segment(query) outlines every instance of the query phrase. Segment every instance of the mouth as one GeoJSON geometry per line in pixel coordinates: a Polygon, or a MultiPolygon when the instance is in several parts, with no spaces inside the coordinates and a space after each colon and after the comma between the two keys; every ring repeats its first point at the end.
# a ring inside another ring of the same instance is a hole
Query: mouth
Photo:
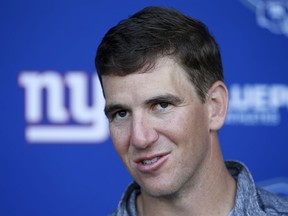
{"type": "Polygon", "coordinates": [[[141,158],[137,159],[139,160],[134,161],[134,168],[141,172],[152,172],[157,170],[161,168],[167,159],[168,159],[169,153],[164,153],[166,154],[160,154],[152,156],[141,158]]]}
{"type": "Polygon", "coordinates": [[[161,157],[156,157],[150,160],[143,160],[140,162],[144,165],[150,165],[156,163],[160,158],[161,157]]]}

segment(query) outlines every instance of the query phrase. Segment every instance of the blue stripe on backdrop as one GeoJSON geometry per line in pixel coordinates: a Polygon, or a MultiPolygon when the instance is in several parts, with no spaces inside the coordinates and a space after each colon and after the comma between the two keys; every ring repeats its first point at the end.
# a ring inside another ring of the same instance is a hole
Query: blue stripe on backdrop
{"type": "Polygon", "coordinates": [[[215,1],[158,0],[86,1],[11,1],[5,0],[0,2],[0,57],[1,61],[0,88],[1,105],[0,110],[0,134],[1,138],[0,153],[0,215],[42,216],[59,215],[106,215],[115,208],[123,190],[131,179],[114,150],[108,136],[107,123],[103,119],[102,106],[103,101],[98,94],[100,92],[93,80],[95,50],[105,32],[123,18],[148,5],[160,5],[173,7],[206,23],[220,45],[222,54],[227,85],[231,93],[231,104],[226,124],[220,134],[223,152],[226,159],[237,159],[245,162],[259,184],[287,197],[287,181],[282,180],[288,178],[287,142],[288,98],[288,63],[287,59],[288,45],[287,22],[282,21],[288,18],[287,9],[284,5],[267,4],[272,1],[251,0],[215,1]],[[40,135],[36,139],[31,128],[50,130],[57,129],[47,137],[40,135]],[[76,100],[71,92],[76,86],[83,90],[83,101],[76,100]],[[67,99],[76,101],[73,109],[67,110],[67,99]],[[68,140],[63,140],[63,127],[68,130],[68,140]],[[39,98],[29,95],[28,91],[43,96],[39,98]],[[47,88],[46,94],[41,94],[42,86],[47,88]],[[49,94],[55,95],[50,101],[49,94]],[[85,106],[87,101],[91,106],[85,106]]]}

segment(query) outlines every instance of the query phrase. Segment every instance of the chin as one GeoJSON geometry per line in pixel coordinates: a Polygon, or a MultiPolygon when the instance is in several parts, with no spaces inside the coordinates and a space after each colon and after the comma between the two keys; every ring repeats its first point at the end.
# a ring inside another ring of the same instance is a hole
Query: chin
{"type": "Polygon", "coordinates": [[[143,192],[149,196],[154,197],[160,198],[161,197],[174,197],[179,192],[179,188],[175,185],[167,184],[158,184],[154,182],[154,184],[150,184],[140,185],[141,186],[142,194],[143,192]]]}

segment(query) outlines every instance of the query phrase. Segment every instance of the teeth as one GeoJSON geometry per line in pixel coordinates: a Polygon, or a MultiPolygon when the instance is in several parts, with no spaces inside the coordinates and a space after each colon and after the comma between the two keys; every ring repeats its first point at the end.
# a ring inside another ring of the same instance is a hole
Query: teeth
{"type": "Polygon", "coordinates": [[[141,162],[145,165],[150,165],[158,161],[160,157],[155,157],[157,158],[153,158],[152,160],[144,160],[141,162]]]}

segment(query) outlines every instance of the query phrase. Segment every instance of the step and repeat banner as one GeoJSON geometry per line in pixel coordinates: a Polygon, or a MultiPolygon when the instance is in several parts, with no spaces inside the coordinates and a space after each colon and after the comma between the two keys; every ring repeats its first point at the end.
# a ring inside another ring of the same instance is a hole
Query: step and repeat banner
{"type": "Polygon", "coordinates": [[[284,197],[288,197],[288,1],[265,0],[204,0],[151,0],[61,1],[1,0],[0,5],[0,159],[0,215],[11,216],[106,215],[114,210],[123,191],[132,180],[115,152],[109,136],[108,124],[103,112],[104,102],[101,88],[95,72],[94,58],[97,47],[106,31],[121,20],[146,6],[161,6],[172,7],[204,22],[218,41],[222,54],[226,82],[230,93],[230,105],[225,125],[220,132],[221,146],[225,160],[240,160],[249,167],[257,184],[284,197]]]}

